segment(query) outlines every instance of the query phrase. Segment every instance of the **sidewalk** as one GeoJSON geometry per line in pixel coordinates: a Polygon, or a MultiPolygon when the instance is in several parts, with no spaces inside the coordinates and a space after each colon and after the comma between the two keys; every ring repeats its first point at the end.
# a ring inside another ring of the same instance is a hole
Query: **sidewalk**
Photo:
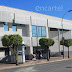
{"type": "Polygon", "coordinates": [[[27,61],[23,64],[20,64],[17,66],[14,64],[8,64],[0,63],[0,70],[3,69],[16,68],[16,67],[28,66],[38,64],[48,63],[53,62],[66,60],[72,59],[72,58],[69,58],[69,59],[66,57],[65,56],[63,60],[63,57],[51,57],[49,62],[48,60],[47,62],[47,59],[35,60],[36,59],[32,60],[25,60],[27,61]]]}

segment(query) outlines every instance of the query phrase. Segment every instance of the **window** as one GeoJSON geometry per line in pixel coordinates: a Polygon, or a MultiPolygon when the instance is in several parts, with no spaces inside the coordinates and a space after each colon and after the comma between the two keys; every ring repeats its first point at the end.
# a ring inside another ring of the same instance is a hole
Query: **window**
{"type": "Polygon", "coordinates": [[[37,36],[36,27],[37,26],[32,26],[32,36],[35,37],[37,36]]]}
{"type": "Polygon", "coordinates": [[[20,51],[19,50],[18,55],[22,55],[22,51],[20,51]]]}
{"type": "Polygon", "coordinates": [[[12,26],[13,31],[17,31],[16,26],[12,26]]]}
{"type": "MultiPolygon", "coordinates": [[[[54,28],[50,28],[50,31],[58,31],[58,29],[54,28]]],[[[67,30],[63,29],[63,31],[70,31],[68,30],[67,30]]],[[[62,31],[62,30],[61,28],[60,31],[62,31]]]]}
{"type": "Polygon", "coordinates": [[[13,31],[17,31],[17,27],[15,23],[12,27],[13,31]]]}
{"type": "Polygon", "coordinates": [[[41,27],[37,26],[37,36],[40,37],[41,37],[41,27]]]}
{"type": "Polygon", "coordinates": [[[4,22],[4,29],[5,31],[9,31],[9,29],[8,22],[4,22]]]}
{"type": "Polygon", "coordinates": [[[38,54],[40,50],[41,54],[42,53],[44,52],[45,48],[40,46],[36,46],[38,47],[33,47],[33,54],[38,54]]]}
{"type": "Polygon", "coordinates": [[[5,56],[8,56],[9,54],[9,50],[7,49],[5,49],[5,56]]]}
{"type": "Polygon", "coordinates": [[[58,31],[58,29],[54,28],[50,28],[50,31],[58,31]]]}
{"type": "Polygon", "coordinates": [[[35,37],[46,37],[46,27],[36,26],[32,26],[32,36],[35,37]]]}
{"type": "Polygon", "coordinates": [[[46,27],[42,27],[42,37],[46,37],[46,27]]]}

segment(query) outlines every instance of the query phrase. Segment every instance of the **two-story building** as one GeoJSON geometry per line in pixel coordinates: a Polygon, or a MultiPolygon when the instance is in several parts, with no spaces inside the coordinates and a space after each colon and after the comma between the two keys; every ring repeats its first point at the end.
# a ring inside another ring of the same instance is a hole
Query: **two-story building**
{"type": "MultiPolygon", "coordinates": [[[[25,52],[26,55],[30,55],[31,54],[36,53],[37,48],[38,50],[42,50],[43,53],[43,49],[40,47],[39,43],[39,39],[43,37],[50,38],[54,39],[55,43],[54,45],[50,47],[50,51],[53,52],[59,52],[59,48],[61,52],[61,50],[63,50],[62,46],[60,46],[60,41],[62,38],[62,27],[61,22],[62,18],[55,17],[47,15],[37,13],[23,10],[18,9],[4,6],[0,6],[0,57],[1,59],[5,57],[7,53],[7,49],[2,46],[2,44],[1,40],[2,36],[6,35],[5,34],[9,35],[10,34],[18,34],[22,36],[23,40],[25,43],[26,45],[27,43],[28,47],[26,47],[25,52]],[[15,22],[14,24],[12,23],[15,22]]],[[[63,26],[64,32],[63,30],[64,38],[72,38],[72,30],[71,32],[72,28],[72,21],[70,20],[63,19],[63,26]]],[[[67,51],[67,49],[65,46],[65,51],[67,51]]],[[[71,47],[70,50],[71,51],[72,51],[71,47]]]]}

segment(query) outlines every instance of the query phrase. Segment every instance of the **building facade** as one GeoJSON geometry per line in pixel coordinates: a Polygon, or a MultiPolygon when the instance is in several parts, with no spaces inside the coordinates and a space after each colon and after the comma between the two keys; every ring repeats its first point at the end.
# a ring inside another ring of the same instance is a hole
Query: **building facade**
{"type": "MultiPolygon", "coordinates": [[[[26,55],[33,54],[36,52],[36,49],[40,49],[41,50],[39,43],[39,39],[43,37],[50,38],[54,39],[55,43],[54,46],[51,46],[50,49],[51,52],[59,52],[59,48],[61,52],[61,50],[63,50],[62,46],[60,46],[60,42],[59,42],[62,38],[62,27],[61,22],[62,18],[55,17],[47,15],[36,13],[28,11],[17,9],[4,6],[0,6],[0,57],[1,59],[5,57],[6,55],[7,49],[3,48],[1,40],[2,36],[6,35],[5,34],[9,35],[10,34],[18,34],[22,36],[24,43],[28,45],[28,47],[26,47],[25,52],[26,55]]],[[[63,31],[64,37],[65,38],[72,38],[72,30],[71,32],[72,28],[72,21],[70,20],[63,19],[63,25],[64,33],[63,31]]],[[[67,51],[67,48],[65,48],[65,51],[67,51]]],[[[71,47],[70,50],[71,51],[72,51],[71,47]]]]}

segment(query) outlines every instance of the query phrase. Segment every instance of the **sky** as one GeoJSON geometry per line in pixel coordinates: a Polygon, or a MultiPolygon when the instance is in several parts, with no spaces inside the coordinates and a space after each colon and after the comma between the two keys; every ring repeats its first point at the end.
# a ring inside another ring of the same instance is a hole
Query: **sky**
{"type": "MultiPolygon", "coordinates": [[[[11,7],[25,10],[39,13],[48,15],[57,17],[62,18],[62,17],[67,11],[72,10],[72,0],[0,0],[0,5],[11,7]]],[[[68,12],[64,17],[66,19],[72,20],[72,12],[68,12]]]]}

